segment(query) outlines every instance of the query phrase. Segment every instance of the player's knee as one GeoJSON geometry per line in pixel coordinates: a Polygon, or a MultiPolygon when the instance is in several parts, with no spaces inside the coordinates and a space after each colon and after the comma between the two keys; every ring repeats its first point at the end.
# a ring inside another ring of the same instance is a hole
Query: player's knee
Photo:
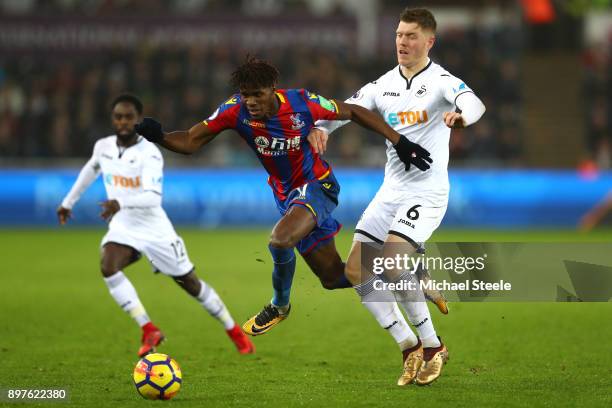
{"type": "Polygon", "coordinates": [[[107,278],[113,275],[121,270],[117,267],[108,262],[105,262],[104,259],[101,263],[100,267],[103,277],[107,278]]]}
{"type": "Polygon", "coordinates": [[[177,284],[183,288],[186,292],[195,297],[199,296],[201,285],[199,278],[195,275],[194,269],[187,274],[182,276],[174,277],[173,278],[177,284]]]}
{"type": "Polygon", "coordinates": [[[277,234],[273,233],[270,238],[269,243],[270,246],[275,248],[282,249],[290,249],[296,247],[297,241],[289,234],[277,234]]]}

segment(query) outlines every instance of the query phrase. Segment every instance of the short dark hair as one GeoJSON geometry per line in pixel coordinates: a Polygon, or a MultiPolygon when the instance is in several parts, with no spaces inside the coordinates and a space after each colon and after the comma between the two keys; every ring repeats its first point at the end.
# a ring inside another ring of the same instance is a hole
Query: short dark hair
{"type": "Polygon", "coordinates": [[[140,116],[143,112],[143,104],[138,97],[131,94],[122,94],[116,97],[111,104],[111,110],[113,110],[117,104],[122,103],[128,103],[133,105],[140,116]]]}
{"type": "Polygon", "coordinates": [[[232,86],[238,89],[253,89],[273,87],[278,83],[279,71],[272,65],[264,60],[258,59],[252,56],[248,55],[245,62],[242,64],[232,73],[230,82],[232,86]]]}
{"type": "Polygon", "coordinates": [[[427,9],[423,8],[413,8],[407,7],[401,12],[400,17],[400,21],[408,23],[415,23],[419,25],[422,29],[428,29],[436,33],[437,24],[435,18],[431,12],[427,9]]]}

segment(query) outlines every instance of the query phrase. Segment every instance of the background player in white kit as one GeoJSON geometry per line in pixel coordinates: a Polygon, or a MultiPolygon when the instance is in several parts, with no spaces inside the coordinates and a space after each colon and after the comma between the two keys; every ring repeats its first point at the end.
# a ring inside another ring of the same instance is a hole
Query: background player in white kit
{"type": "Polygon", "coordinates": [[[223,324],[227,333],[242,355],[254,352],[253,345],[232,318],[227,308],[213,288],[197,277],[181,237],[177,235],[162,206],[163,157],[157,147],[136,133],[135,126],[141,120],[143,105],[135,96],[126,94],[118,97],[113,101],[111,118],[115,134],[96,141],[91,159],[85,164],[72,188],[59,207],[57,213],[60,223],[65,224],[71,215],[71,210],[82,194],[101,173],[109,200],[101,202],[102,210],[101,217],[109,222],[109,230],[102,240],[101,271],[111,295],[120,307],[130,315],[142,329],[142,344],[138,352],[139,357],[153,352],[165,337],[150,320],[132,284],[124,274],[123,269],[139,259],[141,254],[146,255],[154,269],[173,278],[180,286],[197,300],[209,313],[223,324]]]}
{"type": "MultiPolygon", "coordinates": [[[[412,142],[417,143],[431,153],[431,169],[413,168],[406,172],[392,145],[387,142],[387,160],[383,184],[357,224],[353,244],[345,268],[345,274],[362,298],[363,304],[375,317],[381,326],[389,331],[403,352],[404,368],[397,385],[405,385],[414,382],[420,385],[429,384],[440,376],[442,367],[448,358],[448,351],[436,333],[427,306],[420,296],[418,301],[404,293],[395,293],[395,297],[405,310],[408,318],[418,332],[419,338],[411,331],[395,302],[368,302],[372,298],[374,277],[369,273],[363,273],[361,263],[362,243],[383,244],[383,256],[393,257],[397,254],[412,253],[422,247],[442,221],[448,202],[449,186],[447,170],[449,155],[450,128],[461,128],[475,123],[485,111],[485,107],[466,84],[429,59],[428,54],[435,41],[436,20],[429,10],[407,8],[400,15],[400,20],[396,33],[396,48],[398,65],[375,81],[364,86],[346,101],[379,112],[394,129],[412,142]]],[[[346,122],[327,122],[317,122],[317,127],[310,132],[309,140],[319,154],[325,150],[328,134],[346,122]]],[[[396,271],[391,280],[413,279],[409,271],[396,271]]]]}

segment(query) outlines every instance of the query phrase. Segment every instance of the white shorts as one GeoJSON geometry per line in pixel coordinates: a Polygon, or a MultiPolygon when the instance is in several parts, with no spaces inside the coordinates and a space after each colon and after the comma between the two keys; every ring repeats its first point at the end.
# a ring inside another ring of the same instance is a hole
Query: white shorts
{"type": "Polygon", "coordinates": [[[170,235],[164,240],[145,240],[132,234],[122,231],[112,230],[111,228],[103,238],[101,244],[102,248],[107,243],[112,242],[128,246],[145,255],[148,259],[154,271],[158,271],[169,276],[182,276],[190,272],[194,267],[189,258],[182,238],[176,234],[170,235]]]}
{"type": "Polygon", "coordinates": [[[436,205],[431,200],[417,196],[407,191],[381,189],[370,203],[362,215],[355,229],[354,240],[361,242],[376,242],[380,244],[384,243],[389,233],[403,238],[418,248],[422,247],[423,243],[428,240],[441,223],[448,205],[436,205]]]}

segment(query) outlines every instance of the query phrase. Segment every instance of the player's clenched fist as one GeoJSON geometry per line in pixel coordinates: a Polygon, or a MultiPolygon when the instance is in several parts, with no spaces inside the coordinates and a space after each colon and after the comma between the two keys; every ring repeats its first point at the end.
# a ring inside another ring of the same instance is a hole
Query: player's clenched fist
{"type": "Polygon", "coordinates": [[[321,154],[325,153],[328,139],[328,133],[318,128],[312,128],[309,133],[307,139],[317,154],[321,154]]]}
{"type": "Polygon", "coordinates": [[[60,225],[65,225],[68,220],[72,217],[72,212],[70,209],[60,206],[56,211],[60,225]]]}
{"type": "Polygon", "coordinates": [[[447,127],[452,128],[463,128],[465,127],[465,123],[461,113],[457,112],[444,112],[443,115],[443,119],[447,127]]]}
{"type": "Polygon", "coordinates": [[[120,210],[120,206],[118,201],[116,200],[108,200],[100,203],[101,208],[102,206],[102,211],[100,215],[104,220],[108,221],[120,210]]]}
{"type": "Polygon", "coordinates": [[[394,145],[396,151],[399,159],[405,164],[406,172],[410,169],[411,164],[413,164],[422,171],[428,170],[433,162],[428,151],[418,144],[409,141],[406,137],[400,136],[400,140],[394,145]]]}
{"type": "Polygon", "coordinates": [[[160,143],[163,139],[164,136],[161,124],[154,119],[149,117],[145,117],[141,123],[136,124],[135,129],[137,133],[141,135],[148,140],[154,143],[160,143]]]}

